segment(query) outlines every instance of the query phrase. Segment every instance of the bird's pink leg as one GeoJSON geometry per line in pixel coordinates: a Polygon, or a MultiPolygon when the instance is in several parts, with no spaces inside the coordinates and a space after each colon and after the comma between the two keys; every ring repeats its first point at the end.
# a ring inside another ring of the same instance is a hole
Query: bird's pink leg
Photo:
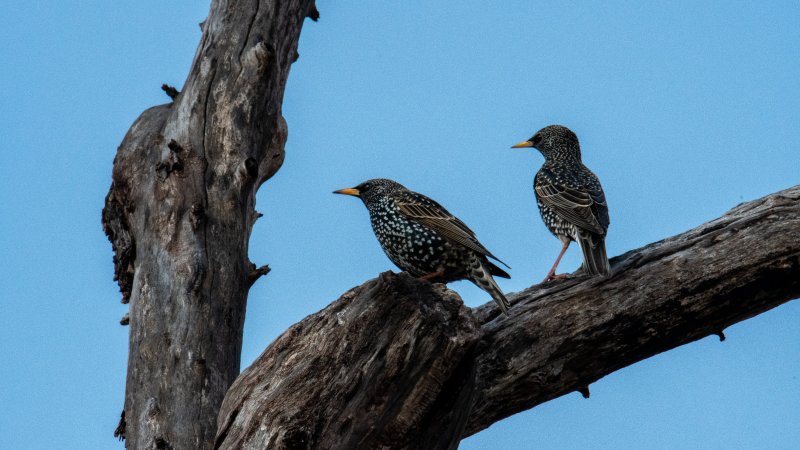
{"type": "Polygon", "coordinates": [[[557,275],[555,274],[557,267],[566,251],[571,241],[567,240],[563,245],[562,249],[555,262],[545,278],[542,282],[543,283],[551,280],[567,278],[567,274],[563,274],[557,275]]]}
{"type": "Polygon", "coordinates": [[[418,277],[418,279],[427,281],[431,281],[444,275],[444,271],[445,270],[441,269],[434,272],[429,273],[425,275],[418,277]]]}

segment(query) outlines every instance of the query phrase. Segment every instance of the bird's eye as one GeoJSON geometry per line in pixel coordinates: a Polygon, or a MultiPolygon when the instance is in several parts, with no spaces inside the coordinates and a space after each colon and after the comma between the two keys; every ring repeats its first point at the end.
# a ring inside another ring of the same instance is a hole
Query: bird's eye
{"type": "Polygon", "coordinates": [[[532,144],[534,145],[538,145],[542,140],[542,136],[537,134],[531,140],[532,144]]]}

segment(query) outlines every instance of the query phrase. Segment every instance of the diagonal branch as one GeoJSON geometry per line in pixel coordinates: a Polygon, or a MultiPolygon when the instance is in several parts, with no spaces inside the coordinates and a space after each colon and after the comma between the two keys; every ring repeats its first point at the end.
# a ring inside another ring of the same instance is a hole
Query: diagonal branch
{"type": "Polygon", "coordinates": [[[578,278],[564,282],[532,287],[512,297],[511,316],[505,319],[491,303],[474,311],[484,330],[481,349],[477,357],[478,375],[475,399],[465,436],[473,434],[501,419],[570,392],[588,389],[589,384],[617,370],[662,352],[710,335],[720,335],[726,327],[771,309],[800,295],[800,185],[754,201],[740,205],[719,218],[684,233],[626,253],[611,260],[615,275],[609,280],[578,278]]]}
{"type": "Polygon", "coordinates": [[[285,449],[300,440],[310,448],[333,448],[336,442],[365,443],[402,448],[454,448],[460,439],[475,433],[508,416],[575,390],[588,396],[588,384],[625,366],[708,335],[721,335],[724,328],[800,296],[800,185],[734,208],[722,217],[674,237],[629,252],[611,261],[616,275],[607,280],[578,276],[566,281],[534,286],[511,297],[513,306],[507,318],[491,303],[470,311],[463,308],[454,293],[405,276],[383,276],[354,289],[322,311],[299,322],[276,341],[237,380],[226,395],[218,422],[218,448],[261,448],[266,444],[285,449]],[[471,324],[478,322],[481,333],[476,335],[471,324]]]}

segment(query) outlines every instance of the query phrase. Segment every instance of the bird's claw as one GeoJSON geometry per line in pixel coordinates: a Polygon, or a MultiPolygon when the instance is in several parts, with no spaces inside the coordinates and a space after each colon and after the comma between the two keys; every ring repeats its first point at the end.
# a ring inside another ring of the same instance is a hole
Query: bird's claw
{"type": "Polygon", "coordinates": [[[567,274],[561,274],[549,273],[545,278],[540,284],[555,280],[563,280],[568,278],[570,276],[567,274]]]}

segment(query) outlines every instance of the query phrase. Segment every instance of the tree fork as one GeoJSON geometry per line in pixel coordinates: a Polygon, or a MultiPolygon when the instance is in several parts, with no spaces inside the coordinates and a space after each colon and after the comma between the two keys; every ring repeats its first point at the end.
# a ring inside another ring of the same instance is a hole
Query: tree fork
{"type": "Polygon", "coordinates": [[[180,92],[168,86],[164,89],[174,102],[145,110],[127,133],[115,156],[111,186],[103,212],[103,226],[114,248],[115,277],[123,294],[123,303],[131,302],[129,315],[122,321],[130,324],[128,371],[123,414],[116,434],[125,439],[127,448],[212,448],[215,431],[215,420],[222,398],[239,371],[245,305],[250,284],[269,271],[266,265],[254,270],[247,253],[250,233],[257,214],[254,209],[256,191],[282,164],[287,130],[280,112],[284,89],[305,16],[318,16],[311,0],[214,0],[212,4],[189,75],[180,92]]]}

